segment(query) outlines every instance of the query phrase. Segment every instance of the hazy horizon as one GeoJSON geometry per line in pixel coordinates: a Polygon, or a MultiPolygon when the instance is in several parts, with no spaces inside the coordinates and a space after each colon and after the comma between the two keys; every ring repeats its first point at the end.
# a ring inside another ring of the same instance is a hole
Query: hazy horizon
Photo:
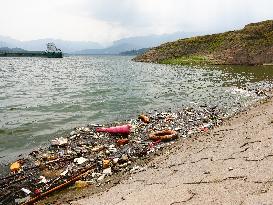
{"type": "Polygon", "coordinates": [[[1,23],[0,35],[23,41],[49,38],[73,41],[88,41],[106,44],[124,38],[139,36],[167,34],[178,32],[190,32],[209,33],[220,32],[242,28],[246,24],[271,19],[273,19],[273,14],[271,10],[273,2],[269,0],[260,1],[258,4],[256,0],[231,0],[227,1],[211,0],[133,0],[122,0],[118,1],[110,0],[60,0],[56,1],[50,0],[46,1],[40,0],[16,0],[4,1],[2,0],[0,10],[0,25],[1,23]]]}
{"type": "MultiPolygon", "coordinates": [[[[32,39],[22,40],[5,35],[1,35],[1,32],[0,34],[0,38],[7,38],[9,39],[23,42],[34,41],[49,39],[65,41],[78,42],[76,41],[83,42],[93,42],[95,41],[87,40],[69,40],[60,38],[56,38],[49,36],[48,37],[32,39]]],[[[141,37],[153,36],[170,35],[177,33],[185,33],[187,32],[178,31],[176,32],[171,33],[153,34],[142,35],[134,36],[127,36],[116,39],[115,39],[112,41],[107,42],[106,46],[111,45],[113,42],[118,41],[125,39],[141,37]]],[[[104,43],[100,43],[103,45],[104,45],[104,43]]],[[[97,42],[95,43],[99,43],[101,42],[97,42]]]]}

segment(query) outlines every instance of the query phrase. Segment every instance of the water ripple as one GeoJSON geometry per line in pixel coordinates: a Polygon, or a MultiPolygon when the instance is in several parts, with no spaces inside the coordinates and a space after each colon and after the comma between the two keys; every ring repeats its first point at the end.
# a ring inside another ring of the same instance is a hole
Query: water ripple
{"type": "Polygon", "coordinates": [[[228,66],[208,67],[187,67],[171,66],[131,62],[130,57],[110,56],[74,56],[61,59],[31,58],[0,58],[0,156],[11,156],[44,144],[51,138],[78,125],[111,121],[134,117],[141,112],[152,110],[161,110],[180,107],[207,104],[219,105],[228,110],[236,110],[240,104],[251,102],[255,97],[237,89],[248,87],[267,84],[271,82],[273,72],[271,67],[232,67],[228,66]]]}

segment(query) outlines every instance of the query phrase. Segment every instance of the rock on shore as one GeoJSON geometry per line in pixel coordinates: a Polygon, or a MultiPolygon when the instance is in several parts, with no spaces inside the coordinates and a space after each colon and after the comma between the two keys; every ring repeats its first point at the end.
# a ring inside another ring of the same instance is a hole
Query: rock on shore
{"type": "Polygon", "coordinates": [[[223,33],[210,35],[200,36],[178,40],[173,42],[169,42],[149,50],[143,54],[134,58],[135,61],[171,64],[219,64],[242,65],[254,65],[273,64],[273,20],[268,20],[263,22],[247,24],[242,30],[231,31],[223,33]]]}

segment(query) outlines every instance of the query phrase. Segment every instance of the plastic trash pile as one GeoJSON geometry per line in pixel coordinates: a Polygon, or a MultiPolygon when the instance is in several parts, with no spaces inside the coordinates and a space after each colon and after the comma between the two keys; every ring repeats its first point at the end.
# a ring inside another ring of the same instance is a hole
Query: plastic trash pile
{"type": "Polygon", "coordinates": [[[75,128],[69,135],[51,140],[50,145],[46,148],[32,151],[27,157],[19,159],[9,165],[10,173],[0,179],[0,204],[30,204],[53,192],[64,188],[69,185],[75,185],[75,187],[85,187],[90,183],[98,186],[104,182],[107,177],[116,173],[123,171],[133,173],[143,168],[137,166],[137,161],[149,157],[158,150],[162,148],[178,138],[186,137],[195,133],[208,131],[209,129],[222,123],[222,114],[217,107],[204,107],[197,110],[189,108],[181,110],[177,112],[155,112],[141,115],[136,119],[121,123],[104,125],[92,124],[85,127],[75,128]]]}

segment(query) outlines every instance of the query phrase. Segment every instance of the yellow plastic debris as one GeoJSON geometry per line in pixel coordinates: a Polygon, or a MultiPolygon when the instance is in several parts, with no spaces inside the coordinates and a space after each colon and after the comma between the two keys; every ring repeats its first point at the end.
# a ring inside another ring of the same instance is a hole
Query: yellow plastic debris
{"type": "Polygon", "coordinates": [[[75,187],[78,188],[83,188],[88,186],[88,183],[85,181],[79,180],[75,182],[75,187]]]}
{"type": "Polygon", "coordinates": [[[17,161],[13,163],[12,163],[10,167],[10,170],[13,172],[18,172],[21,168],[21,164],[17,161]]]}

